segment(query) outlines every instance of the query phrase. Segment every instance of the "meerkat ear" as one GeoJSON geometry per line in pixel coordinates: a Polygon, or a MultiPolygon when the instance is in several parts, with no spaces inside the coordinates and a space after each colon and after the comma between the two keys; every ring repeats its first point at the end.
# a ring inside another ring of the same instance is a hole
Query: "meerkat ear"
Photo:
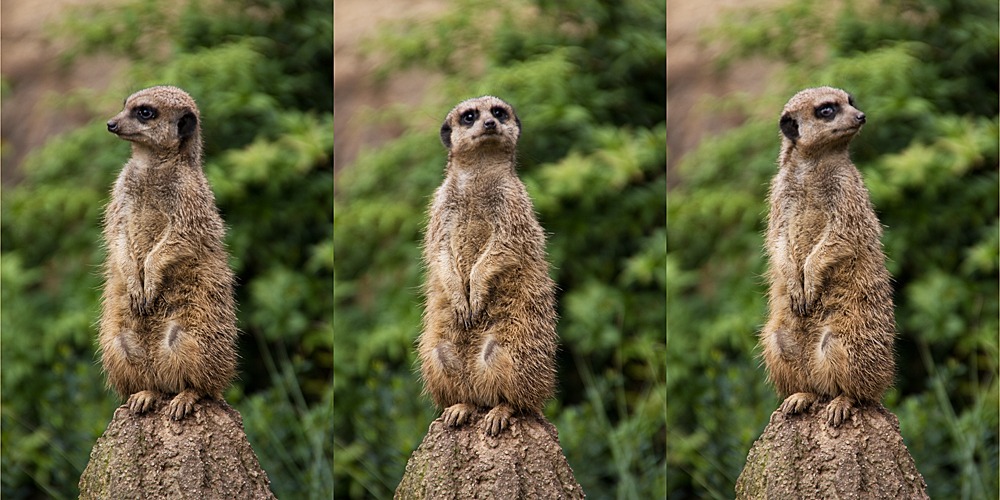
{"type": "Polygon", "coordinates": [[[178,136],[181,138],[185,138],[193,134],[197,128],[198,120],[194,113],[187,111],[178,121],[177,128],[178,126],[178,136]]]}
{"type": "Polygon", "coordinates": [[[449,150],[451,147],[451,135],[452,129],[446,120],[443,124],[440,130],[440,134],[442,142],[449,150]]]}
{"type": "Polygon", "coordinates": [[[790,113],[785,113],[780,120],[780,128],[783,134],[788,138],[793,141],[797,140],[799,137],[798,125],[796,121],[791,115],[790,113]]]}

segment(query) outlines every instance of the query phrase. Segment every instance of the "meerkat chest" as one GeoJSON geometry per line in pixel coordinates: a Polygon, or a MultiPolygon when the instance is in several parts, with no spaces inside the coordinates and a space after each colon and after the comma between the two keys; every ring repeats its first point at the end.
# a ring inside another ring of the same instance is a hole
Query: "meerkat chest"
{"type": "Polygon", "coordinates": [[[827,214],[817,207],[809,205],[803,205],[799,210],[797,216],[793,218],[790,227],[790,238],[793,244],[792,247],[803,253],[807,252],[817,245],[826,230],[828,219],[827,214]]]}
{"type": "Polygon", "coordinates": [[[161,176],[151,176],[144,178],[136,179],[128,185],[126,192],[126,201],[125,226],[134,247],[139,255],[146,255],[158,241],[169,226],[174,209],[174,201],[175,193],[169,178],[161,176]]]}
{"type": "Polygon", "coordinates": [[[485,249],[489,241],[499,229],[499,225],[503,218],[503,192],[502,187],[485,179],[480,178],[460,182],[452,195],[448,224],[452,250],[456,257],[462,272],[468,271],[485,249]]]}
{"type": "Polygon", "coordinates": [[[488,208],[476,203],[466,203],[460,205],[458,210],[453,213],[451,219],[451,246],[461,271],[465,273],[470,272],[472,266],[483,252],[495,231],[492,222],[494,218],[488,208]]]}
{"type": "Polygon", "coordinates": [[[140,256],[148,254],[159,240],[169,224],[169,216],[155,206],[141,201],[135,207],[126,221],[128,232],[134,247],[140,256]]]}
{"type": "Polygon", "coordinates": [[[786,226],[792,250],[803,259],[817,245],[829,228],[833,212],[832,205],[836,201],[830,199],[829,192],[822,186],[809,181],[812,179],[796,179],[788,189],[786,212],[786,226]]]}

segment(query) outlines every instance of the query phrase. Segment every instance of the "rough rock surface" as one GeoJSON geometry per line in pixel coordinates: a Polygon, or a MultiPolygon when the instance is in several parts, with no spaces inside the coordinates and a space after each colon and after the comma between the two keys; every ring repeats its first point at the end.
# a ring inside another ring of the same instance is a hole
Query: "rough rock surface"
{"type": "Polygon", "coordinates": [[[736,483],[737,499],[775,499],[794,498],[806,500],[839,498],[844,499],[927,499],[926,485],[904,443],[900,433],[898,419],[879,403],[853,407],[852,417],[836,428],[829,426],[825,416],[827,399],[818,401],[804,413],[785,416],[779,411],[774,412],[766,429],[751,449],[744,469],[736,483]]]}
{"type": "Polygon", "coordinates": [[[485,412],[476,412],[471,422],[456,428],[447,428],[440,417],[432,423],[422,443],[409,459],[404,476],[395,492],[395,500],[433,499],[585,499],[584,492],[577,482],[559,444],[557,429],[540,414],[526,415],[518,414],[511,418],[510,426],[495,437],[487,435],[483,419],[485,412]]]}
{"type": "Polygon", "coordinates": [[[133,415],[126,406],[119,407],[104,434],[93,448],[90,460],[80,480],[80,499],[208,499],[215,500],[274,499],[266,474],[261,468],[244,432],[241,415],[224,401],[202,398],[194,407],[193,413],[180,421],[175,421],[166,416],[167,398],[158,402],[156,408],[140,415],[133,415]]]}

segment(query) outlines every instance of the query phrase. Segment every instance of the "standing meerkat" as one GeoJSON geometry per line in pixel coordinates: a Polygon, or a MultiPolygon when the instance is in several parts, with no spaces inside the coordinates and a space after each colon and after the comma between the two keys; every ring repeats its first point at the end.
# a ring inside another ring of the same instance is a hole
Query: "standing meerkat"
{"type": "Polygon", "coordinates": [[[125,101],[124,109],[107,123],[109,131],[132,143],[132,155],[116,181],[106,213],[104,234],[107,252],[100,338],[102,361],[109,386],[113,386],[135,414],[147,411],[163,394],[174,394],[167,413],[176,420],[190,413],[196,400],[206,396],[219,399],[236,372],[234,277],[228,265],[228,254],[223,243],[225,229],[201,164],[200,117],[194,99],[177,87],[159,86],[136,92],[125,101]]]}
{"type": "Polygon", "coordinates": [[[510,416],[519,411],[539,411],[552,394],[555,381],[554,357],[557,343],[554,281],[549,277],[545,251],[545,237],[525,188],[515,173],[515,148],[520,135],[520,122],[511,106],[497,97],[485,96],[460,102],[447,116],[440,130],[441,140],[449,150],[445,181],[436,191],[430,210],[423,252],[426,268],[424,330],[417,342],[425,390],[439,407],[444,407],[444,423],[449,426],[462,425],[478,407],[491,408],[485,418],[487,431],[494,436],[507,426],[510,416]]]}
{"type": "Polygon", "coordinates": [[[854,105],[853,97],[838,88],[822,87],[803,90],[788,100],[779,123],[783,136],[778,173],[772,182],[766,242],[770,265],[769,319],[760,337],[764,360],[777,392],[787,396],[779,409],[786,414],[803,411],[821,396],[833,398],[826,408],[827,423],[837,427],[850,416],[854,402],[879,401],[894,379],[893,341],[895,334],[891,285],[880,240],[882,230],[860,174],[849,158],[848,145],[867,119],[854,105]]]}

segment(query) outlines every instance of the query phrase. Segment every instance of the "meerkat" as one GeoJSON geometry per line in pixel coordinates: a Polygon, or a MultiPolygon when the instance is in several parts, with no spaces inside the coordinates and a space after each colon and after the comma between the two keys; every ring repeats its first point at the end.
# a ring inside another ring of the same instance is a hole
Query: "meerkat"
{"type": "Polygon", "coordinates": [[[168,415],[177,421],[191,412],[196,401],[207,396],[219,399],[236,373],[234,277],[228,265],[228,254],[223,242],[225,228],[201,164],[200,114],[193,98],[177,87],[159,86],[136,92],[125,101],[123,110],[107,123],[108,130],[131,144],[132,154],[116,181],[105,214],[104,235],[107,253],[99,340],[102,362],[109,387],[114,387],[134,413],[146,412],[164,395],[175,394],[168,406],[168,415]]]}
{"type": "Polygon", "coordinates": [[[495,436],[508,426],[508,419],[517,412],[540,412],[545,401],[552,395],[556,374],[553,362],[557,344],[555,300],[555,284],[548,274],[549,266],[545,253],[545,234],[537,220],[527,190],[515,173],[515,148],[521,132],[520,122],[512,107],[498,97],[487,96],[465,100],[449,112],[440,130],[441,141],[449,149],[445,180],[436,191],[430,209],[423,250],[426,268],[424,328],[417,344],[425,393],[429,393],[437,406],[444,408],[443,417],[446,426],[460,426],[479,408],[490,408],[485,418],[487,432],[495,436]]]}
{"type": "Polygon", "coordinates": [[[895,334],[891,284],[880,239],[882,230],[859,172],[849,158],[848,146],[866,121],[866,115],[854,107],[854,99],[845,91],[828,87],[805,89],[791,98],[784,108],[779,125],[783,136],[778,171],[771,185],[766,247],[769,258],[769,317],[760,337],[763,358],[777,392],[787,396],[779,409],[785,414],[796,413],[809,408],[819,397],[833,397],[824,412],[828,424],[835,427],[850,417],[855,402],[879,401],[894,379],[893,343],[895,334]]]}

